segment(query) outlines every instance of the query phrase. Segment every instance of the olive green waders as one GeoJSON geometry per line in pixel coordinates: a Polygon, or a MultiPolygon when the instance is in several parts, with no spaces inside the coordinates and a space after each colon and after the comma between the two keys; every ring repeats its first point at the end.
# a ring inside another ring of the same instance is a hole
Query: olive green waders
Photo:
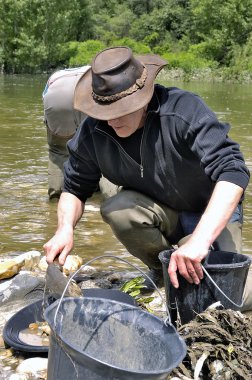
{"type": "Polygon", "coordinates": [[[63,185],[63,178],[64,176],[63,171],[63,167],[64,163],[68,158],[68,151],[66,145],[69,138],[67,138],[55,135],[51,132],[49,128],[47,128],[48,153],[48,193],[49,199],[55,198],[59,198],[62,191],[63,185]]]}

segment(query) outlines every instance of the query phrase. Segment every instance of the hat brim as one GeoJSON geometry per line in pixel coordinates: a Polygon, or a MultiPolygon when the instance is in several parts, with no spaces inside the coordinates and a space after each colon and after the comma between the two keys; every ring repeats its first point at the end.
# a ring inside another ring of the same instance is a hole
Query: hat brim
{"type": "Polygon", "coordinates": [[[147,70],[147,77],[144,86],[133,93],[116,101],[109,103],[100,103],[93,99],[92,94],[92,75],[91,68],[80,78],[76,86],[74,96],[74,108],[86,114],[87,115],[100,120],[112,120],[134,112],[142,108],[147,104],[148,104],[152,97],[154,89],[154,81],[158,73],[167,63],[167,62],[156,55],[146,55],[142,56],[136,56],[137,59],[144,64],[147,70]]]}

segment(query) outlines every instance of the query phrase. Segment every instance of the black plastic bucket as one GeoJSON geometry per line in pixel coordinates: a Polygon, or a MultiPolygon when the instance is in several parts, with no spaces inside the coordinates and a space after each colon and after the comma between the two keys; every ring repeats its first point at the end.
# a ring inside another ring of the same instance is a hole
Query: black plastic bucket
{"type": "Polygon", "coordinates": [[[48,322],[52,330],[50,341],[47,380],[77,379],[100,380],[109,379],[113,380],[156,379],[166,379],[169,372],[180,364],[186,354],[186,346],[172,325],[164,323],[161,319],[134,306],[106,299],[87,297],[83,298],[64,298],[61,302],[57,301],[48,307],[45,312],[45,318],[48,322]]]}
{"type": "Polygon", "coordinates": [[[171,284],[167,270],[169,265],[170,257],[174,250],[160,251],[159,258],[162,264],[163,270],[165,288],[167,305],[171,315],[172,322],[175,323],[177,316],[177,312],[179,312],[181,323],[184,324],[194,319],[195,315],[202,312],[210,305],[218,301],[227,309],[240,310],[242,305],[242,297],[249,268],[251,261],[249,257],[245,255],[236,253],[221,251],[210,251],[203,264],[203,266],[211,278],[205,274],[199,285],[190,284],[178,273],[179,288],[175,289],[171,284]]]}

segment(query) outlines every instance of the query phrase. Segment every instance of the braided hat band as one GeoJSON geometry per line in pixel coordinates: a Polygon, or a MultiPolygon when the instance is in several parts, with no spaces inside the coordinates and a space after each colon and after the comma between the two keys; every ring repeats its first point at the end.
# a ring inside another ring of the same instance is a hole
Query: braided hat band
{"type": "Polygon", "coordinates": [[[96,94],[93,90],[92,92],[92,96],[94,100],[102,103],[109,103],[114,102],[123,98],[135,92],[139,89],[143,88],[144,85],[147,77],[147,70],[145,66],[144,65],[143,71],[141,77],[136,80],[135,84],[134,84],[129,88],[119,93],[107,96],[103,96],[96,94]]]}

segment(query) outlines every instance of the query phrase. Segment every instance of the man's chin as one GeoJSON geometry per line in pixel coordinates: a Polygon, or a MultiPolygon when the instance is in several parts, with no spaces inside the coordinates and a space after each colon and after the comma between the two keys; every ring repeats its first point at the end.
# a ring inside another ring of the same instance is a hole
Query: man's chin
{"type": "Polygon", "coordinates": [[[125,138],[129,137],[131,134],[131,133],[118,129],[119,130],[115,130],[116,133],[118,137],[125,138]]]}

